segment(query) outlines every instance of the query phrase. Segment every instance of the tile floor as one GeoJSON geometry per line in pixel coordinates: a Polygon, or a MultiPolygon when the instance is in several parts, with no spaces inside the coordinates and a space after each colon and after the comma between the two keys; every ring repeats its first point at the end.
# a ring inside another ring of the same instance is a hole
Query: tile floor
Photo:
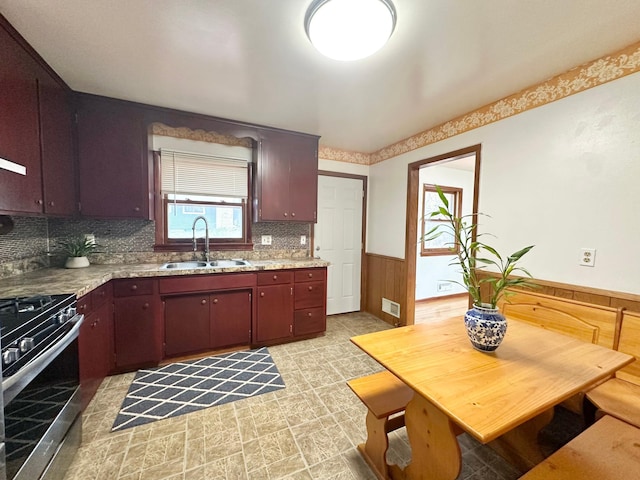
{"type": "MultiPolygon", "coordinates": [[[[355,449],[365,438],[365,408],[345,384],[346,380],[376,372],[382,368],[348,341],[351,336],[389,328],[387,324],[369,314],[356,313],[329,317],[325,337],[268,348],[287,385],[283,390],[122,431],[111,433],[111,427],[134,374],[125,374],[107,378],[86,411],[83,420],[83,444],[64,480],[96,480],[119,479],[126,480],[301,479],[351,479],[376,480],[355,449]]],[[[463,434],[460,439],[463,456],[463,466],[459,480],[508,480],[517,478],[521,474],[489,449],[463,434]]],[[[391,434],[389,461],[406,465],[410,454],[404,428],[391,434]]]]}

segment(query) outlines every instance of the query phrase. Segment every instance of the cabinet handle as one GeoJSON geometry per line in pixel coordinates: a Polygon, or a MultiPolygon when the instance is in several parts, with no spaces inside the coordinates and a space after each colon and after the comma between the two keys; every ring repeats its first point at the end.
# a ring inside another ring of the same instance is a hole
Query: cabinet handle
{"type": "Polygon", "coordinates": [[[295,217],[295,212],[292,212],[291,215],[293,217],[295,217]]]}
{"type": "Polygon", "coordinates": [[[278,276],[277,275],[273,275],[273,280],[277,280],[278,276]]]}
{"type": "Polygon", "coordinates": [[[39,199],[34,201],[36,202],[35,203],[39,205],[42,205],[43,204],[43,200],[39,199]]]}
{"type": "Polygon", "coordinates": [[[135,284],[131,286],[130,289],[132,291],[136,291],[138,288],[137,284],[135,284]]]}
{"type": "Polygon", "coordinates": [[[309,291],[312,291],[313,289],[312,285],[311,287],[310,285],[308,288],[309,291]]]}
{"type": "Polygon", "coordinates": [[[47,205],[51,206],[55,206],[54,202],[52,201],[47,203],[49,204],[47,205]]]}
{"type": "Polygon", "coordinates": [[[260,296],[263,297],[264,297],[265,293],[264,292],[260,292],[260,296]]]}
{"type": "Polygon", "coordinates": [[[312,278],[313,277],[313,273],[308,273],[308,278],[312,278]]]}
{"type": "Polygon", "coordinates": [[[202,299],[204,300],[201,300],[201,304],[204,305],[207,303],[206,299],[202,299]]]}
{"type": "Polygon", "coordinates": [[[287,212],[284,212],[284,217],[287,217],[288,216],[287,212]]]}
{"type": "Polygon", "coordinates": [[[307,317],[311,317],[312,315],[312,314],[310,311],[307,315],[309,316],[307,317]]]}
{"type": "Polygon", "coordinates": [[[148,309],[149,307],[149,303],[145,303],[142,308],[144,309],[148,309]]]}
{"type": "Polygon", "coordinates": [[[139,212],[140,211],[140,207],[134,207],[134,209],[132,209],[136,212],[139,212]]]}
{"type": "Polygon", "coordinates": [[[218,303],[218,299],[217,298],[213,300],[213,303],[216,304],[218,303]]]}

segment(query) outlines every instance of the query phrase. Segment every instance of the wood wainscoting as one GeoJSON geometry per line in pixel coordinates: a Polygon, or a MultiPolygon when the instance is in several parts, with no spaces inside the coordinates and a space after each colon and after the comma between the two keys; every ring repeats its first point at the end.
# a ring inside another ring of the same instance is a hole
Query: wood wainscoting
{"type": "MultiPolygon", "coordinates": [[[[401,326],[414,323],[416,306],[414,301],[407,297],[407,283],[416,280],[407,276],[411,273],[415,276],[415,271],[407,272],[406,263],[404,259],[369,253],[365,253],[363,261],[362,310],[366,311],[392,325],[401,326]],[[400,319],[382,311],[382,301],[383,297],[400,304],[400,319]]],[[[535,292],[557,297],[571,299],[587,303],[623,309],[640,313],[640,295],[626,293],[537,279],[531,280],[540,286],[535,292]]],[[[483,275],[491,275],[488,271],[483,275]]]]}
{"type": "Polygon", "coordinates": [[[388,323],[392,325],[406,325],[407,313],[406,290],[407,275],[406,270],[406,263],[404,259],[369,253],[365,253],[363,267],[363,309],[388,323]],[[400,319],[382,311],[382,301],[383,297],[400,304],[400,319]]]}
{"type": "MultiPolygon", "coordinates": [[[[570,299],[593,304],[615,308],[622,308],[629,311],[640,312],[640,295],[595,288],[574,285],[538,279],[532,279],[531,282],[541,286],[532,291],[556,297],[570,299]]],[[[484,272],[483,275],[498,276],[490,272],[484,272]]]]}

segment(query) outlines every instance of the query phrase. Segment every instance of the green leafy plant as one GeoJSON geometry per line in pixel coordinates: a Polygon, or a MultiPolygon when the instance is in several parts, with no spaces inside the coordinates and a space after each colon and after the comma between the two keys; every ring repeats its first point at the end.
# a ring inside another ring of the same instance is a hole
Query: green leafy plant
{"type": "MultiPolygon", "coordinates": [[[[458,217],[450,212],[448,200],[440,188],[436,187],[437,192],[442,204],[437,210],[426,214],[428,218],[439,217],[444,218],[445,222],[440,223],[423,235],[426,241],[434,239],[446,232],[442,229],[448,230],[453,236],[460,247],[455,258],[449,265],[458,265],[461,269],[463,283],[454,281],[467,289],[475,305],[494,308],[502,297],[508,295],[507,288],[517,286],[538,287],[528,280],[532,276],[526,269],[517,265],[521,258],[532,249],[534,245],[523,248],[504,258],[491,246],[477,239],[484,235],[477,233],[477,214],[465,215],[458,217]],[[479,277],[478,273],[489,267],[498,271],[498,278],[490,275],[479,277]],[[513,276],[520,273],[524,276],[513,276]],[[483,289],[483,284],[488,286],[483,289]]],[[[456,251],[455,243],[449,245],[453,255],[456,251]]]]}
{"type": "Polygon", "coordinates": [[[66,253],[68,257],[84,257],[88,255],[97,251],[98,245],[92,241],[83,236],[77,236],[79,237],[74,237],[62,242],[61,243],[62,250],[66,253]]]}

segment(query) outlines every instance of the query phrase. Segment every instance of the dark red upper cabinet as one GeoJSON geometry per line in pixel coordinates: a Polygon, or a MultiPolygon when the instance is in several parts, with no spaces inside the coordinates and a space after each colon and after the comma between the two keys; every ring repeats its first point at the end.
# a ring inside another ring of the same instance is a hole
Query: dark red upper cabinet
{"type": "Polygon", "coordinates": [[[315,223],[317,218],[317,205],[318,137],[304,134],[264,129],[260,131],[260,140],[258,145],[256,175],[254,181],[254,221],[290,221],[315,223]]]}
{"type": "Polygon", "coordinates": [[[10,25],[0,17],[0,116],[0,157],[26,167],[26,176],[0,168],[0,211],[37,214],[72,215],[75,211],[75,182],[74,178],[71,109],[69,101],[70,90],[49,68],[10,25]]]}
{"type": "Polygon", "coordinates": [[[73,158],[72,129],[72,113],[70,101],[70,93],[45,72],[43,70],[38,82],[41,141],[41,156],[43,181],[44,213],[52,215],[72,215],[76,212],[75,177],[73,158]]]}
{"type": "Polygon", "coordinates": [[[0,168],[0,211],[22,213],[42,213],[44,200],[42,194],[37,89],[36,62],[17,42],[13,36],[4,27],[4,22],[0,25],[0,158],[26,167],[26,176],[0,168]]]}
{"type": "Polygon", "coordinates": [[[149,156],[147,147],[148,137],[145,121],[145,111],[139,106],[116,100],[79,93],[77,97],[77,122],[80,207],[82,216],[117,218],[132,218],[153,219],[152,197],[152,169],[149,163],[149,156]]]}

